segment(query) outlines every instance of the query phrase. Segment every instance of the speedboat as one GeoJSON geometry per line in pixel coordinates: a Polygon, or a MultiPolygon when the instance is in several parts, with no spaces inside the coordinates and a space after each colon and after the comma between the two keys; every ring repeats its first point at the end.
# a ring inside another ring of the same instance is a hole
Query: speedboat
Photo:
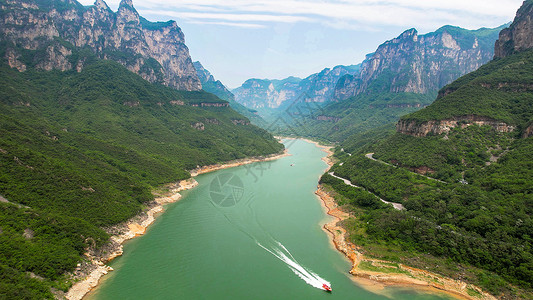
{"type": "Polygon", "coordinates": [[[332,292],[332,288],[327,284],[324,283],[322,286],[323,289],[328,292],[332,292]]]}

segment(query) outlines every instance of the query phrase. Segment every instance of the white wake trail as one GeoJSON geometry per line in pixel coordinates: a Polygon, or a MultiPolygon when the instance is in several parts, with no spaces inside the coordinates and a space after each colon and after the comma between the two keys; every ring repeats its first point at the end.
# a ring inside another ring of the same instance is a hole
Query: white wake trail
{"type": "Polygon", "coordinates": [[[327,281],[311,271],[300,265],[292,255],[289,250],[280,243],[276,241],[281,248],[281,249],[272,249],[273,251],[268,249],[258,242],[256,242],[258,245],[285,263],[294,273],[308,284],[316,288],[324,290],[323,285],[325,284],[331,287],[331,283],[327,281]],[[282,248],[287,254],[287,255],[281,251],[282,248]]]}

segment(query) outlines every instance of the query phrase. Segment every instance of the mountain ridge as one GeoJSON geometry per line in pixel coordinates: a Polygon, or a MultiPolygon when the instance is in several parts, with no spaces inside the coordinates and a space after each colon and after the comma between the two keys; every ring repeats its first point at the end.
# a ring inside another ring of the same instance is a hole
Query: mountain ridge
{"type": "Polygon", "coordinates": [[[4,42],[4,55],[10,66],[22,71],[32,66],[45,70],[57,69],[63,71],[74,69],[79,72],[84,68],[86,58],[81,49],[87,49],[100,58],[117,61],[150,82],[159,83],[183,90],[200,90],[201,86],[185,43],[183,33],[175,21],[152,23],[140,16],[130,0],[122,0],[116,13],[110,10],[109,6],[102,0],[97,0],[94,5],[86,7],[74,0],[54,0],[47,2],[28,0],[0,3],[2,15],[0,33],[4,42]]]}
{"type": "Polygon", "coordinates": [[[236,97],[236,101],[250,108],[256,109],[261,108],[270,108],[274,109],[283,108],[295,102],[304,102],[325,103],[330,100],[337,80],[343,75],[357,72],[359,66],[355,65],[347,66],[339,65],[332,68],[326,68],[303,79],[292,76],[280,80],[262,79],[252,78],[247,80],[239,87],[233,90],[236,97]]]}
{"type": "Polygon", "coordinates": [[[361,94],[380,91],[397,93],[401,92],[422,94],[437,90],[459,76],[471,72],[493,58],[493,42],[502,26],[492,29],[483,28],[476,30],[468,30],[453,26],[447,25],[425,35],[419,35],[416,29],[412,28],[405,31],[396,38],[381,44],[375,52],[368,55],[362,64],[360,73],[355,76],[346,76],[342,78],[335,90],[334,97],[340,101],[361,94]]]}

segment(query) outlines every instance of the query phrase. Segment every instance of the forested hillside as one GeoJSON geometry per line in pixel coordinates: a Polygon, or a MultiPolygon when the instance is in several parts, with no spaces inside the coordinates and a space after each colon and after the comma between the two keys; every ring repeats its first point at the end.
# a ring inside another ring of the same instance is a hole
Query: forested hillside
{"type": "Polygon", "coordinates": [[[28,294],[39,298],[49,295],[42,286],[53,285],[67,271],[72,271],[87,247],[98,247],[106,241],[108,235],[99,228],[123,221],[138,213],[143,207],[143,203],[153,199],[152,189],[166,183],[173,182],[190,177],[187,171],[196,167],[251,156],[265,155],[280,152],[283,147],[269,133],[250,124],[246,118],[229,108],[228,103],[207,92],[184,92],[148,82],[115,62],[95,60],[80,73],[52,71],[48,72],[31,70],[21,73],[4,65],[0,66],[0,169],[0,196],[20,206],[1,203],[0,230],[0,264],[4,271],[0,293],[28,294]],[[28,278],[27,271],[45,279],[44,282],[28,278]]]}
{"type": "MultiPolygon", "coordinates": [[[[325,174],[321,182],[336,190],[340,203],[357,215],[356,219],[346,225],[354,244],[363,246],[366,255],[428,269],[458,279],[474,283],[501,299],[532,298],[533,266],[532,232],[533,194],[533,145],[531,125],[533,114],[533,96],[530,77],[533,73],[533,50],[522,49],[503,57],[497,58],[476,71],[462,77],[442,89],[434,103],[426,108],[401,118],[394,133],[389,126],[353,135],[337,148],[336,156],[342,162],[331,168],[335,175],[345,178],[387,201],[401,203],[405,209],[401,211],[383,207],[377,198],[353,191],[338,179],[325,174]]],[[[514,22],[520,22],[532,14],[532,10],[523,10],[514,22]]],[[[525,6],[533,7],[529,0],[525,6]]]]}
{"type": "Polygon", "coordinates": [[[308,136],[333,142],[342,142],[353,134],[364,132],[397,120],[400,116],[417,111],[433,102],[440,88],[467,73],[475,70],[492,59],[494,52],[494,43],[498,37],[498,33],[504,26],[496,28],[482,28],[474,31],[452,26],[445,26],[433,32],[418,36],[416,29],[409,29],[396,38],[388,41],[379,46],[375,53],[369,54],[362,64],[359,72],[354,75],[346,75],[339,80],[335,89],[334,101],[314,112],[310,117],[300,122],[304,125],[293,126],[284,132],[288,134],[292,131],[308,136]]]}

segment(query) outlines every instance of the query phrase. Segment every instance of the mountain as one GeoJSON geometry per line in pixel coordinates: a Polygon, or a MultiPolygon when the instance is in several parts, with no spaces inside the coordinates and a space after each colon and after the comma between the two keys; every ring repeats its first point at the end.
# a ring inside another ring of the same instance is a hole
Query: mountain
{"type": "Polygon", "coordinates": [[[259,116],[255,110],[247,108],[240,104],[235,101],[235,97],[225,86],[220,80],[216,80],[212,74],[206,69],[203,66],[199,61],[193,63],[196,70],[199,78],[202,85],[202,89],[217,96],[221,99],[228,101],[231,108],[250,119],[252,123],[259,126],[265,126],[265,121],[259,116]]]}
{"type": "MultiPolygon", "coordinates": [[[[533,245],[529,233],[533,231],[533,161],[533,129],[533,46],[528,40],[533,34],[533,1],[529,0],[523,4],[509,28],[502,30],[495,44],[495,58],[475,71],[460,78],[441,89],[434,103],[425,108],[402,117],[397,124],[395,133],[390,133],[388,126],[371,133],[380,136],[373,139],[368,134],[359,136],[366,141],[362,143],[348,139],[336,151],[341,163],[331,168],[335,175],[345,178],[385,200],[402,204],[405,210],[381,209],[373,202],[369,204],[353,198],[351,211],[358,211],[358,221],[349,228],[352,240],[367,250],[366,255],[403,262],[415,267],[427,269],[475,284],[501,299],[530,299],[533,294],[533,245]],[[384,243],[397,245],[393,251],[380,249],[384,243]]],[[[346,194],[344,183],[330,176],[325,176],[323,180],[341,194],[346,194]]]]}
{"type": "Polygon", "coordinates": [[[350,135],[362,132],[394,121],[400,116],[420,109],[430,104],[435,98],[439,89],[458,77],[476,69],[494,57],[494,44],[502,27],[491,29],[484,28],[472,31],[452,26],[444,26],[436,31],[420,36],[415,29],[407,30],[398,37],[379,46],[375,53],[369,54],[361,66],[360,72],[354,75],[345,75],[339,79],[334,92],[334,101],[314,113],[312,117],[306,120],[305,125],[294,130],[309,136],[334,141],[345,141],[350,135]]]}
{"type": "Polygon", "coordinates": [[[105,1],[97,0],[93,6],[86,7],[74,0],[52,0],[48,1],[27,0],[0,2],[1,22],[0,33],[6,58],[10,66],[22,71],[30,67],[46,70],[83,70],[86,64],[86,51],[94,54],[99,58],[113,60],[120,63],[150,82],[159,83],[181,90],[201,90],[201,85],[185,44],[183,32],[174,21],[152,23],[140,16],[133,6],[132,0],[122,0],[116,13],[110,10],[105,1]]]}
{"type": "Polygon", "coordinates": [[[242,86],[232,91],[236,97],[236,101],[248,107],[256,109],[263,108],[270,108],[275,109],[280,108],[285,108],[296,102],[307,102],[324,103],[329,101],[333,94],[334,88],[339,78],[347,74],[355,74],[358,70],[359,66],[337,66],[332,69],[327,68],[318,73],[313,74],[304,79],[293,77],[289,77],[283,80],[251,79],[247,80],[242,86]]]}
{"type": "Polygon", "coordinates": [[[122,1],[118,13],[112,13],[101,0],[91,7],[85,7],[74,1],[1,1],[0,52],[0,181],[0,299],[53,299],[69,289],[76,279],[71,275],[78,265],[85,266],[102,262],[89,261],[84,253],[106,252],[110,234],[118,224],[146,211],[153,203],[155,191],[159,191],[163,185],[191,177],[189,171],[198,167],[238,159],[279,153],[284,148],[271,134],[251,124],[249,119],[233,110],[228,102],[202,90],[195,69],[193,75],[187,74],[189,58],[178,27],[174,22],[160,24],[149,23],[136,14],[130,2],[122,1]],[[147,81],[154,70],[160,70],[161,80],[147,81]],[[157,42],[168,41],[169,45],[153,45],[157,42]],[[161,57],[163,64],[156,62],[161,57]]]}
{"type": "Polygon", "coordinates": [[[343,100],[361,94],[387,92],[398,93],[403,92],[408,93],[425,94],[437,90],[461,76],[476,69],[493,58],[494,54],[494,43],[502,27],[491,29],[484,28],[473,31],[451,26],[444,26],[436,31],[420,36],[415,29],[409,29],[396,38],[379,46],[375,53],[369,54],[362,64],[360,73],[353,75],[345,75],[338,84],[334,92],[336,100],[343,100]]]}
{"type": "Polygon", "coordinates": [[[499,39],[495,46],[495,57],[502,58],[518,52],[533,48],[533,38],[531,34],[532,21],[531,18],[530,13],[533,4],[529,1],[525,1],[524,4],[517,13],[517,15],[514,21],[509,28],[504,29],[500,34],[499,39]]]}

